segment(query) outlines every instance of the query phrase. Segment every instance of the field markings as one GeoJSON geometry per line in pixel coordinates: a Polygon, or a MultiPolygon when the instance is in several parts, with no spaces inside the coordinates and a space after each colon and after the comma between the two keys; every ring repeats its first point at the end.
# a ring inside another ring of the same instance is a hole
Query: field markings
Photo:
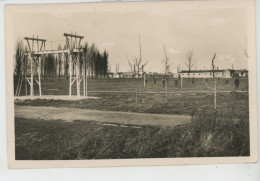
{"type": "Polygon", "coordinates": [[[29,106],[19,106],[15,105],[15,117],[20,118],[32,119],[39,120],[64,120],[62,121],[72,122],[76,120],[85,121],[89,121],[108,124],[111,123],[122,125],[144,125],[166,127],[175,127],[173,126],[189,123],[191,122],[191,116],[187,115],[178,115],[156,114],[145,113],[125,112],[109,111],[89,110],[83,109],[71,108],[61,107],[63,108],[55,107],[29,106]]]}

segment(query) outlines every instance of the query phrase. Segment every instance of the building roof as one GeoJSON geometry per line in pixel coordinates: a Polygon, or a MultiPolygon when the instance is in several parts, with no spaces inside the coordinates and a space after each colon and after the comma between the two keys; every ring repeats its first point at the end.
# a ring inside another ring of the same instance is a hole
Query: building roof
{"type": "MultiPolygon", "coordinates": [[[[191,71],[187,70],[183,70],[179,73],[204,73],[209,72],[209,73],[214,71],[210,70],[189,70],[191,71]]],[[[215,72],[222,72],[226,70],[224,70],[215,70],[215,72]]]]}

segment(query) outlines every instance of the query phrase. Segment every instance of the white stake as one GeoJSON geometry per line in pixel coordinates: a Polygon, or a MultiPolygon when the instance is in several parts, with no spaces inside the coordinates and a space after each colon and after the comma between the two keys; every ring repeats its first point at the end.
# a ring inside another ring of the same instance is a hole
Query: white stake
{"type": "Polygon", "coordinates": [[[31,78],[30,91],[30,95],[31,97],[34,96],[34,91],[33,82],[34,84],[33,79],[33,57],[30,56],[31,68],[30,66],[31,70],[31,78]]]}
{"type": "Polygon", "coordinates": [[[69,52],[69,69],[70,79],[69,92],[69,98],[71,98],[71,94],[72,82],[72,56],[69,52]]]}

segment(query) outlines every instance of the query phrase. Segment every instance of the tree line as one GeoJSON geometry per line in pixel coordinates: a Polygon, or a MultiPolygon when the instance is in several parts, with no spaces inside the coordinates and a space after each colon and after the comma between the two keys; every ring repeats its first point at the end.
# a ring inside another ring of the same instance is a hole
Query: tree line
{"type": "MultiPolygon", "coordinates": [[[[90,47],[88,43],[86,43],[80,47],[83,51],[79,53],[79,67],[80,75],[83,75],[85,69],[87,75],[93,78],[97,78],[106,77],[108,70],[108,59],[109,55],[106,50],[102,52],[98,49],[94,43],[90,47]]],[[[69,78],[69,55],[66,53],[61,53],[59,54],[49,54],[41,56],[41,76],[48,78],[59,78],[64,77],[69,78]]],[[[28,49],[23,43],[21,39],[16,42],[14,60],[15,58],[14,71],[14,75],[20,75],[22,72],[28,75],[30,70],[30,62],[28,61],[28,57],[26,53],[28,49]]],[[[76,75],[76,66],[73,62],[72,75],[76,75]]],[[[34,63],[33,70],[35,74],[37,71],[37,65],[36,67],[37,62],[34,63]]],[[[58,50],[66,49],[66,47],[62,48],[62,47],[59,43],[58,50]]]]}

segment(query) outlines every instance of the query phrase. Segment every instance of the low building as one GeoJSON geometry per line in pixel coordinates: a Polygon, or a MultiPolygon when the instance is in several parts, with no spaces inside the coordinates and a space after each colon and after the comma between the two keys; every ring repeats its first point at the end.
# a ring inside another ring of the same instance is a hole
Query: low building
{"type": "MultiPolygon", "coordinates": [[[[213,71],[211,70],[190,70],[192,71],[186,70],[182,70],[184,71],[179,72],[179,76],[183,78],[212,78],[213,76],[213,71]]],[[[231,70],[229,69],[225,70],[216,70],[214,71],[215,77],[220,78],[231,78],[232,76],[231,70]]]]}
{"type": "Polygon", "coordinates": [[[134,78],[136,74],[133,72],[123,72],[123,78],[134,78]]]}

